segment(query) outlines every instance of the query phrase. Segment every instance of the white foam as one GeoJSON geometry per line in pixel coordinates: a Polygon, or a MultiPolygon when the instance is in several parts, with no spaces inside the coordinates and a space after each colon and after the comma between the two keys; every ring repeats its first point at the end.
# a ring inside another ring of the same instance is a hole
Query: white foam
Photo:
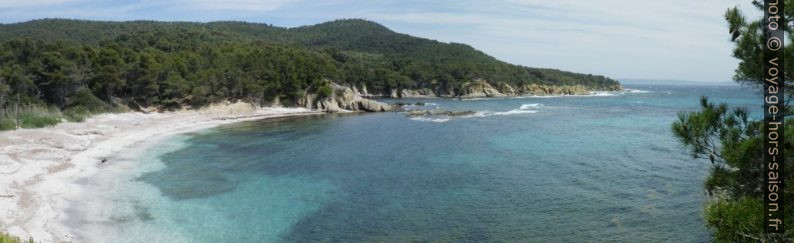
{"type": "Polygon", "coordinates": [[[515,109],[513,110],[502,112],[483,111],[475,112],[477,113],[471,115],[463,116],[461,117],[478,117],[499,116],[513,115],[522,114],[533,114],[538,112],[537,110],[515,109]]]}
{"type": "Polygon", "coordinates": [[[507,97],[490,97],[488,98],[469,98],[461,99],[461,101],[471,101],[486,100],[490,100],[503,99],[507,97]]]}
{"type": "Polygon", "coordinates": [[[516,110],[512,110],[505,112],[495,112],[491,114],[496,115],[507,115],[524,114],[531,114],[539,112],[535,110],[528,110],[518,109],[514,109],[516,110]]]}
{"type": "Polygon", "coordinates": [[[519,109],[522,110],[526,110],[531,109],[538,108],[543,106],[543,104],[537,103],[533,103],[531,104],[525,104],[521,105],[519,109]]]}
{"type": "Polygon", "coordinates": [[[587,94],[564,95],[530,95],[511,97],[514,98],[518,99],[533,98],[553,98],[576,97],[608,97],[621,95],[625,93],[625,91],[592,91],[587,94]]]}
{"type": "Polygon", "coordinates": [[[428,117],[416,117],[412,118],[409,118],[412,120],[426,122],[430,122],[441,123],[446,122],[450,120],[450,118],[429,117],[428,117]]]}
{"type": "Polygon", "coordinates": [[[651,93],[651,91],[642,90],[636,89],[625,89],[625,92],[630,93],[651,93]]]}
{"type": "Polygon", "coordinates": [[[525,95],[521,96],[516,96],[511,98],[518,99],[535,98],[551,98],[564,97],[566,96],[558,95],[525,95]]]}
{"type": "Polygon", "coordinates": [[[589,95],[581,95],[581,96],[600,97],[604,97],[615,96],[620,95],[620,92],[604,91],[592,91],[594,92],[590,92],[589,95]]]}

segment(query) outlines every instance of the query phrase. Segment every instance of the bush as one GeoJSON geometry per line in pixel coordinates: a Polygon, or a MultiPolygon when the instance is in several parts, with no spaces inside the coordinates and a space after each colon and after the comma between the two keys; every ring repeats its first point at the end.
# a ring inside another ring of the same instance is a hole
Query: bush
{"type": "Polygon", "coordinates": [[[80,106],[76,106],[78,107],[73,107],[65,109],[63,113],[66,120],[73,122],[83,122],[87,116],[88,117],[91,113],[87,108],[80,106]]]}
{"type": "Polygon", "coordinates": [[[29,239],[28,241],[24,241],[17,237],[4,233],[0,232],[0,243],[18,243],[27,242],[32,243],[34,242],[33,239],[29,239]]]}
{"type": "Polygon", "coordinates": [[[16,121],[13,119],[2,117],[0,117],[0,131],[11,130],[15,129],[16,127],[16,121]]]}
{"type": "Polygon", "coordinates": [[[745,197],[737,201],[719,200],[708,204],[705,209],[705,217],[708,224],[714,231],[715,241],[722,242],[738,242],[751,241],[752,239],[742,235],[751,235],[757,232],[763,232],[762,224],[764,220],[760,212],[763,212],[763,200],[754,198],[745,197]]]}
{"type": "Polygon", "coordinates": [[[70,98],[69,102],[67,105],[66,109],[79,108],[87,112],[92,113],[96,113],[109,111],[112,108],[108,104],[98,98],[89,90],[84,88],[79,90],[75,93],[74,97],[70,98]]]}
{"type": "Polygon", "coordinates": [[[22,128],[39,128],[47,126],[53,126],[60,122],[61,120],[60,116],[54,114],[48,113],[41,113],[33,111],[34,112],[25,112],[20,114],[20,124],[22,128]]]}
{"type": "Polygon", "coordinates": [[[53,126],[62,121],[60,112],[55,108],[46,108],[35,106],[29,106],[31,107],[26,107],[16,108],[12,108],[0,109],[0,130],[12,130],[16,128],[17,122],[17,115],[21,128],[37,128],[49,126],[53,126]]]}
{"type": "Polygon", "coordinates": [[[324,98],[329,97],[332,95],[333,91],[332,87],[330,85],[326,84],[324,85],[319,87],[317,91],[318,98],[324,98]]]}

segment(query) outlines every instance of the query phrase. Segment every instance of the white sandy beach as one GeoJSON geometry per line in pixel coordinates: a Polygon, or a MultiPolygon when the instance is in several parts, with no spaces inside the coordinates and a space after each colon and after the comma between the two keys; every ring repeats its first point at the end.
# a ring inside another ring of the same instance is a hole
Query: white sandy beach
{"type": "Polygon", "coordinates": [[[113,163],[109,158],[122,151],[142,142],[153,142],[177,134],[186,133],[230,123],[277,117],[309,115],[323,113],[301,108],[255,108],[242,102],[228,105],[218,105],[199,111],[184,111],[146,114],[138,112],[99,115],[92,117],[81,123],[61,123],[53,127],[0,132],[0,230],[25,239],[32,237],[36,242],[75,242],[73,230],[64,224],[67,217],[64,210],[80,191],[79,179],[89,177],[98,172],[98,166],[104,163],[113,163]]]}

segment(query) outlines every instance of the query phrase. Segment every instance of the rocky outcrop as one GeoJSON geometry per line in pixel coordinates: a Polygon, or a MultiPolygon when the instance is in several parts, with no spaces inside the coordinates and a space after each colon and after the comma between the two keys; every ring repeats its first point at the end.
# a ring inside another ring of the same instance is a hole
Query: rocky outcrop
{"type": "Polygon", "coordinates": [[[607,90],[608,91],[623,91],[624,89],[622,85],[618,84],[617,85],[613,85],[608,87],[607,90]]]}
{"type": "Polygon", "coordinates": [[[510,84],[504,83],[500,83],[499,87],[499,91],[504,94],[510,96],[517,95],[517,93],[514,87],[513,88],[510,84]]]}
{"type": "Polygon", "coordinates": [[[584,86],[580,85],[573,85],[553,86],[533,84],[523,85],[522,93],[528,95],[580,95],[589,94],[592,90],[584,86]]]}
{"type": "Polygon", "coordinates": [[[338,112],[363,111],[374,112],[390,111],[394,108],[388,104],[368,99],[362,98],[359,92],[355,92],[351,87],[343,86],[334,83],[330,83],[332,91],[329,97],[320,97],[316,94],[305,94],[303,98],[299,101],[299,105],[308,109],[319,110],[333,113],[338,112]]]}
{"type": "Polygon", "coordinates": [[[383,97],[383,94],[381,93],[377,93],[375,94],[369,93],[368,89],[366,85],[360,85],[360,88],[354,85],[351,88],[355,94],[357,94],[362,97],[364,98],[377,97],[383,97]]]}
{"type": "Polygon", "coordinates": [[[406,89],[402,89],[400,93],[400,97],[405,98],[436,98],[437,96],[431,89],[425,88],[416,90],[406,89]]]}
{"type": "Polygon", "coordinates": [[[502,93],[484,80],[479,79],[472,82],[468,82],[463,85],[461,91],[460,97],[463,98],[494,97],[502,97],[507,95],[502,93]]]}

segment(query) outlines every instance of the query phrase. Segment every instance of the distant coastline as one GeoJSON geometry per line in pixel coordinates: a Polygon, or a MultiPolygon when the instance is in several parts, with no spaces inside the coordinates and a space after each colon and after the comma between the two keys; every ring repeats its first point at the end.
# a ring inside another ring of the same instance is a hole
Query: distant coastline
{"type": "Polygon", "coordinates": [[[718,85],[722,86],[733,85],[739,85],[736,81],[702,81],[680,80],[653,79],[618,79],[622,84],[635,85],[718,85]]]}

